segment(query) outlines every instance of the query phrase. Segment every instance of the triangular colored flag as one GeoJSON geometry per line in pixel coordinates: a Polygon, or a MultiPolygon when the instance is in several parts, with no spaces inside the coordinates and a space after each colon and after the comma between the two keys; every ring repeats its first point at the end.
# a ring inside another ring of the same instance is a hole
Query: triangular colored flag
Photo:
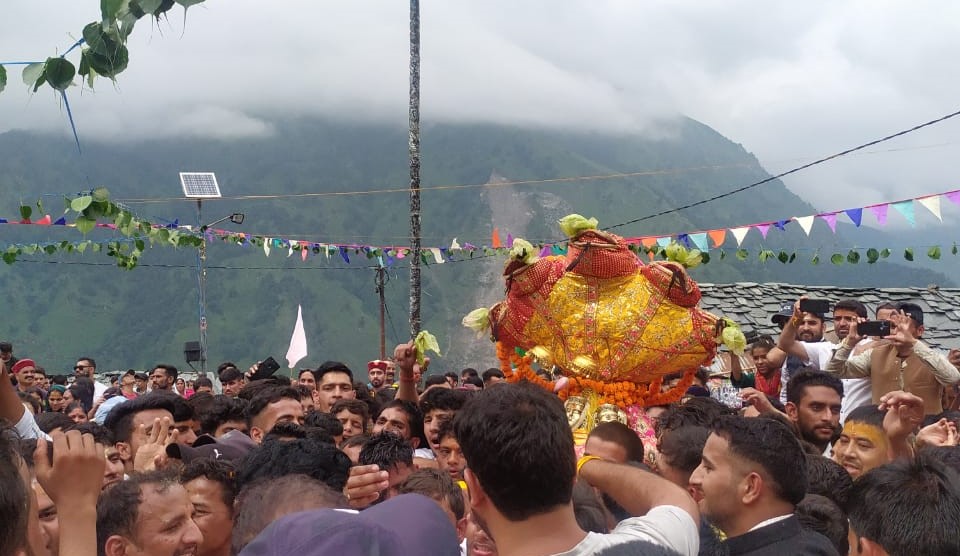
{"type": "Polygon", "coordinates": [[[656,238],[656,243],[661,247],[665,247],[669,246],[672,242],[672,237],[668,236],[664,237],[660,237],[656,238]]]}
{"type": "Polygon", "coordinates": [[[695,244],[700,251],[709,251],[709,246],[707,240],[707,233],[696,233],[689,235],[690,240],[695,244]]]}
{"type": "Polygon", "coordinates": [[[952,202],[956,204],[960,204],[960,190],[952,191],[944,194],[952,202]]]}
{"type": "Polygon", "coordinates": [[[342,246],[340,247],[339,248],[339,253],[341,257],[345,262],[349,264],[350,262],[347,249],[347,248],[342,246]]]}
{"type": "Polygon", "coordinates": [[[306,261],[308,254],[309,249],[305,247],[301,248],[301,257],[302,261],[306,261]]]}
{"type": "Polygon", "coordinates": [[[298,304],[298,309],[297,318],[286,357],[289,369],[293,369],[297,362],[298,362],[308,355],[307,340],[305,332],[302,314],[302,307],[298,304]]]}
{"type": "Polygon", "coordinates": [[[297,240],[290,240],[288,246],[288,257],[291,257],[293,253],[294,249],[297,244],[297,240]]]}
{"type": "Polygon", "coordinates": [[[45,215],[44,217],[34,223],[38,225],[51,225],[51,219],[50,215],[45,215]]]}
{"type": "Polygon", "coordinates": [[[901,213],[910,224],[911,226],[915,226],[915,218],[913,202],[912,200],[908,200],[895,203],[893,203],[893,207],[900,213],[901,213]]]}
{"type": "Polygon", "coordinates": [[[512,235],[512,234],[507,233],[507,240],[506,247],[508,248],[512,248],[513,246],[514,239],[512,235]]]}
{"type": "Polygon", "coordinates": [[[60,217],[60,218],[56,220],[53,224],[54,225],[66,225],[66,221],[65,217],[60,217]]]}
{"type": "Polygon", "coordinates": [[[687,249],[691,248],[691,244],[689,235],[685,233],[677,235],[677,242],[687,249]]]}
{"type": "Polygon", "coordinates": [[[776,222],[775,221],[774,226],[777,228],[782,231],[785,231],[785,225],[790,221],[788,220],[780,220],[776,222]]]}
{"type": "Polygon", "coordinates": [[[766,237],[771,225],[767,223],[763,224],[759,224],[755,225],[755,228],[759,230],[765,240],[766,237]]]}
{"type": "Polygon", "coordinates": [[[795,219],[808,237],[811,232],[812,226],[815,219],[815,215],[808,215],[810,216],[799,217],[795,217],[795,219]]]}
{"type": "Polygon", "coordinates": [[[850,218],[850,220],[854,223],[856,227],[860,227],[862,222],[862,208],[854,208],[852,209],[847,209],[843,212],[850,218]]]}
{"type": "Polygon", "coordinates": [[[657,243],[657,238],[649,237],[642,237],[644,238],[640,238],[640,243],[646,247],[651,247],[657,243]]]}
{"type": "Polygon", "coordinates": [[[457,250],[461,249],[461,247],[457,240],[456,236],[452,242],[450,248],[452,250],[456,249],[457,250]]]}
{"type": "Polygon", "coordinates": [[[739,227],[737,228],[731,228],[730,231],[734,236],[737,242],[738,248],[742,243],[742,242],[746,236],[750,228],[748,227],[739,227]]]}
{"type": "Polygon", "coordinates": [[[940,199],[940,195],[936,195],[927,197],[919,198],[916,200],[937,217],[942,222],[940,199]]]}
{"type": "Polygon", "coordinates": [[[717,230],[712,230],[708,232],[708,235],[713,242],[714,247],[720,247],[725,241],[726,233],[726,229],[721,229],[717,230]]]}
{"type": "Polygon", "coordinates": [[[551,256],[552,252],[551,246],[549,245],[544,245],[539,254],[540,258],[551,256]]]}
{"type": "Polygon", "coordinates": [[[819,215],[828,225],[833,233],[836,233],[836,227],[837,213],[825,213],[819,215]]]}
{"type": "Polygon", "coordinates": [[[429,248],[429,250],[438,264],[443,264],[445,261],[439,248],[433,247],[434,248],[429,248]]]}
{"type": "Polygon", "coordinates": [[[879,225],[885,225],[887,221],[887,217],[889,204],[881,204],[868,207],[875,216],[879,225]]]}
{"type": "Polygon", "coordinates": [[[271,249],[270,244],[271,244],[271,240],[269,238],[265,238],[263,245],[263,249],[265,253],[265,255],[269,257],[271,249]]]}
{"type": "Polygon", "coordinates": [[[495,226],[492,233],[491,245],[493,248],[497,248],[501,247],[501,241],[499,235],[499,230],[495,226]]]}

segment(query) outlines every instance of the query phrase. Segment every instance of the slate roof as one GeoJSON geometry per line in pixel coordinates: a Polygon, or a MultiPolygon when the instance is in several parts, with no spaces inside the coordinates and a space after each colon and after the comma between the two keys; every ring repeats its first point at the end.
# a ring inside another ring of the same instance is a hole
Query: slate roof
{"type": "Polygon", "coordinates": [[[778,335],[779,329],[770,320],[771,316],[778,311],[782,304],[794,301],[803,295],[814,298],[836,301],[847,298],[857,299],[867,305],[872,319],[874,309],[880,304],[887,301],[895,303],[909,301],[917,304],[923,308],[925,329],[923,340],[932,346],[944,349],[960,349],[960,288],[941,288],[937,286],[894,288],[869,288],[797,285],[780,283],[757,283],[743,282],[728,284],[698,283],[702,293],[701,307],[714,314],[727,316],[739,323],[745,332],[752,330],[762,334],[778,335]]]}

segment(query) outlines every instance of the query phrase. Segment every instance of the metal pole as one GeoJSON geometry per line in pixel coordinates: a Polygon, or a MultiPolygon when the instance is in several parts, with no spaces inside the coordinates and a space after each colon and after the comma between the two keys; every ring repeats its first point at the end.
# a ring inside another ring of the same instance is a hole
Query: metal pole
{"type": "Polygon", "coordinates": [[[380,355],[379,359],[383,360],[386,359],[385,319],[385,293],[384,289],[385,283],[385,268],[381,266],[376,269],[376,287],[379,297],[380,344],[380,355]]]}
{"type": "Polygon", "coordinates": [[[203,231],[202,216],[202,200],[197,199],[198,219],[198,227],[201,231],[201,243],[198,250],[198,271],[199,293],[199,326],[200,358],[201,372],[203,376],[206,376],[207,343],[207,320],[205,312],[205,290],[206,270],[205,266],[206,258],[206,250],[205,235],[203,231]]]}
{"type": "Polygon", "coordinates": [[[410,325],[411,337],[417,336],[421,328],[421,313],[420,309],[421,289],[420,265],[421,261],[420,180],[420,31],[419,0],[410,0],[410,49],[409,72],[409,138],[410,201],[411,244],[412,252],[410,274],[410,325]]]}

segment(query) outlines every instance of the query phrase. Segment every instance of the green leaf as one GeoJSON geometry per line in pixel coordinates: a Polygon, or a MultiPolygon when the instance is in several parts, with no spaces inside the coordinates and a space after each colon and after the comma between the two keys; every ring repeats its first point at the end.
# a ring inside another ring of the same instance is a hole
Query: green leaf
{"type": "Polygon", "coordinates": [[[36,204],[38,211],[41,214],[45,213],[44,212],[42,200],[38,200],[36,204]]]}
{"type": "Polygon", "coordinates": [[[957,255],[958,253],[958,247],[956,243],[954,243],[951,250],[951,254],[953,255],[957,255]]]}
{"type": "Polygon", "coordinates": [[[704,252],[702,253],[701,254],[701,260],[702,264],[707,264],[710,262],[711,258],[709,253],[705,252],[704,252]]]}
{"type": "Polygon", "coordinates": [[[104,187],[98,187],[93,190],[92,195],[93,200],[100,202],[108,202],[110,198],[109,190],[104,187]]]}
{"type": "Polygon", "coordinates": [[[869,264],[873,264],[877,262],[879,258],[879,251],[874,248],[869,248],[866,253],[867,257],[867,261],[869,264]]]}
{"type": "Polygon", "coordinates": [[[784,251],[780,251],[777,256],[778,260],[783,264],[786,264],[789,260],[790,258],[788,254],[784,251]]]}
{"type": "Polygon", "coordinates": [[[96,221],[81,215],[82,216],[78,216],[75,223],[77,228],[81,233],[86,234],[93,230],[94,226],[95,228],[96,221]]]}
{"type": "Polygon", "coordinates": [[[101,252],[102,249],[102,245],[99,243],[92,243],[92,248],[93,252],[101,252]]]}
{"type": "Polygon", "coordinates": [[[25,254],[35,254],[39,247],[35,244],[30,244],[32,245],[27,245],[22,248],[22,252],[25,254]]]}
{"type": "Polygon", "coordinates": [[[87,195],[75,198],[71,202],[71,209],[77,212],[82,212],[88,207],[89,207],[93,200],[92,196],[87,195]]]}
{"type": "Polygon", "coordinates": [[[851,249],[848,253],[846,258],[849,263],[854,264],[858,264],[860,260],[860,254],[856,249],[851,249]]]}
{"type": "Polygon", "coordinates": [[[748,251],[744,249],[738,249],[736,252],[736,258],[741,261],[746,261],[749,255],[748,251]]]}
{"type": "Polygon", "coordinates": [[[766,262],[769,256],[769,252],[766,250],[761,250],[758,256],[760,262],[766,262]]]}
{"type": "Polygon", "coordinates": [[[0,65],[0,92],[3,91],[7,83],[7,74],[6,70],[4,66],[0,65]]]}
{"type": "Polygon", "coordinates": [[[32,214],[32,208],[27,205],[22,205],[19,209],[20,215],[23,220],[29,220],[32,214]]]}
{"type": "Polygon", "coordinates": [[[935,260],[939,260],[941,257],[941,248],[938,246],[934,246],[929,248],[927,252],[927,256],[931,259],[935,260]]]}
{"type": "Polygon", "coordinates": [[[52,57],[47,59],[44,72],[46,78],[46,82],[54,89],[60,91],[64,91],[73,84],[73,80],[76,74],[76,68],[70,61],[60,57],[52,57]]]}
{"type": "Polygon", "coordinates": [[[880,257],[884,259],[888,258],[891,254],[891,250],[888,248],[883,248],[880,253],[880,257]]]}
{"type": "Polygon", "coordinates": [[[720,254],[719,256],[720,260],[724,260],[726,258],[726,254],[725,250],[720,249],[720,254]]]}
{"type": "Polygon", "coordinates": [[[85,241],[76,245],[77,252],[84,253],[87,247],[90,243],[89,241],[85,241]]]}
{"type": "Polygon", "coordinates": [[[796,252],[792,252],[794,253],[791,253],[788,261],[790,263],[794,263],[797,257],[797,256],[796,252]]]}
{"type": "Polygon", "coordinates": [[[135,241],[135,245],[137,250],[142,252],[145,248],[145,242],[141,239],[136,239],[135,241]]]}
{"type": "Polygon", "coordinates": [[[101,16],[103,20],[111,20],[115,19],[125,3],[125,0],[101,0],[101,16]]]}
{"type": "Polygon", "coordinates": [[[912,261],[914,260],[914,256],[913,249],[911,248],[906,248],[904,251],[904,258],[908,261],[912,261]]]}
{"type": "Polygon", "coordinates": [[[817,265],[820,263],[820,257],[819,253],[816,253],[812,259],[812,261],[811,259],[812,264],[817,265]]]}
{"type": "Polygon", "coordinates": [[[52,244],[44,247],[43,250],[46,254],[54,254],[57,250],[57,246],[52,244]]]}
{"type": "MultiPolygon", "coordinates": [[[[16,260],[18,254],[16,250],[12,251],[9,249],[3,253],[2,257],[3,261],[7,264],[13,264],[16,260]]],[[[16,248],[11,248],[14,249],[16,248]]]]}
{"type": "Polygon", "coordinates": [[[42,77],[44,69],[44,63],[34,63],[25,67],[22,72],[22,77],[25,84],[29,87],[35,87],[38,83],[42,83],[42,77]]]}
{"type": "Polygon", "coordinates": [[[163,0],[139,0],[138,3],[140,9],[145,13],[153,14],[160,6],[163,0]]]}
{"type": "Polygon", "coordinates": [[[835,265],[839,265],[843,263],[844,259],[843,255],[839,253],[836,253],[831,256],[831,263],[835,265]]]}
{"type": "Polygon", "coordinates": [[[177,4],[181,5],[185,8],[204,2],[206,0],[175,0],[177,4]]]}

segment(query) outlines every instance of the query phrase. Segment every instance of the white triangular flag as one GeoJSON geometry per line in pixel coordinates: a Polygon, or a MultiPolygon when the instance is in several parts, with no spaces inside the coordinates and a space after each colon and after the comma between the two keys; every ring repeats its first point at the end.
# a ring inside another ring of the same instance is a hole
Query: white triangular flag
{"type": "Polygon", "coordinates": [[[917,201],[925,207],[931,212],[942,222],[942,218],[940,206],[940,195],[935,195],[930,197],[918,198],[917,201]]]}
{"type": "Polygon", "coordinates": [[[264,241],[263,248],[266,256],[269,256],[271,251],[270,244],[272,240],[269,238],[265,238],[264,241]]]}
{"type": "Polygon", "coordinates": [[[295,326],[286,356],[289,368],[293,369],[296,363],[308,355],[307,342],[303,321],[302,312],[302,307],[298,304],[298,312],[295,326]]]}
{"type": "Polygon", "coordinates": [[[794,218],[801,227],[807,236],[809,236],[815,219],[815,215],[808,215],[810,216],[798,217],[794,218]]]}
{"type": "Polygon", "coordinates": [[[737,242],[738,247],[740,246],[743,240],[747,234],[750,228],[748,227],[739,227],[737,228],[731,228],[730,231],[734,236],[737,242]]]}
{"type": "Polygon", "coordinates": [[[457,238],[454,238],[451,244],[450,249],[453,250],[457,250],[461,249],[461,247],[457,240],[457,238]]]}
{"type": "Polygon", "coordinates": [[[429,252],[430,251],[434,257],[436,263],[441,264],[445,262],[443,258],[442,254],[439,248],[433,247],[435,248],[429,248],[429,252]]]}

